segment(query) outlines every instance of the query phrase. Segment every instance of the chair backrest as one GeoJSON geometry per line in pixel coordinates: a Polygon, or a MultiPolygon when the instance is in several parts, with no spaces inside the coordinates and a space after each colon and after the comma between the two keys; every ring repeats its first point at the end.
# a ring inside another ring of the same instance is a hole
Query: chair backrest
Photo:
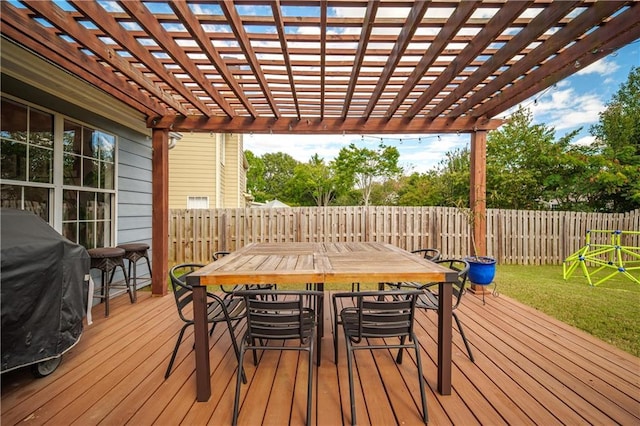
{"type": "Polygon", "coordinates": [[[182,264],[176,265],[170,269],[169,273],[173,292],[180,318],[185,322],[192,322],[193,320],[187,317],[183,312],[184,308],[192,303],[193,298],[192,287],[187,284],[185,279],[188,275],[204,266],[201,264],[194,264],[191,263],[187,264],[182,264]]]}
{"type": "Polygon", "coordinates": [[[428,260],[435,261],[439,259],[441,255],[440,251],[438,249],[432,248],[425,248],[421,249],[413,250],[412,253],[422,255],[422,257],[428,260]]]}
{"type": "Polygon", "coordinates": [[[374,338],[412,336],[413,330],[414,316],[417,297],[423,292],[419,290],[393,290],[391,291],[376,291],[341,293],[335,296],[342,297],[350,297],[355,299],[355,306],[344,308],[341,313],[343,321],[357,321],[357,325],[351,328],[350,339],[355,342],[359,342],[363,338],[374,338]],[[347,316],[352,316],[348,320],[347,316]]]}
{"type": "Polygon", "coordinates": [[[317,298],[317,303],[322,303],[323,292],[302,290],[298,291],[254,290],[234,291],[235,295],[244,296],[247,309],[247,339],[265,339],[288,340],[297,339],[306,344],[308,338],[312,337],[316,319],[316,312],[309,306],[320,306],[312,304],[312,298],[317,298]]]}
{"type": "Polygon", "coordinates": [[[464,293],[467,280],[468,272],[470,267],[469,263],[464,260],[456,259],[440,259],[435,262],[457,272],[458,276],[457,281],[453,285],[452,292],[455,299],[454,308],[458,306],[464,293]]]}
{"type": "Polygon", "coordinates": [[[216,261],[225,256],[231,253],[228,251],[217,251],[212,254],[212,260],[215,261],[216,261]]]}

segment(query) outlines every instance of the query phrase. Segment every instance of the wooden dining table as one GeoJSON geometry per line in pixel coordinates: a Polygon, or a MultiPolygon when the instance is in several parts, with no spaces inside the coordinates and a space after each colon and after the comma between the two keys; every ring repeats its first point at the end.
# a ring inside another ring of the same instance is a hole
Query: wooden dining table
{"type": "MultiPolygon", "coordinates": [[[[321,291],[325,284],[340,283],[372,283],[408,281],[425,283],[438,282],[440,300],[452,300],[452,288],[449,284],[457,280],[457,272],[387,243],[371,242],[317,242],[285,242],[281,243],[252,243],[196,271],[187,277],[187,282],[193,289],[197,401],[208,401],[211,394],[206,286],[246,284],[298,284],[302,286],[308,283],[315,283],[321,291]]],[[[437,389],[441,395],[451,394],[452,328],[452,303],[440,303],[438,313],[438,338],[437,389]]]]}

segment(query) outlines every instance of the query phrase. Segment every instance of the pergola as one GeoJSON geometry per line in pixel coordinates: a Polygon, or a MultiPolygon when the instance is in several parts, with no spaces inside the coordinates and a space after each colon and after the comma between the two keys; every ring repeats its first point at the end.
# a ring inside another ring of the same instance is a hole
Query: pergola
{"type": "MultiPolygon", "coordinates": [[[[504,123],[494,117],[640,37],[640,3],[636,1],[507,1],[495,0],[475,1],[255,0],[241,1],[167,0],[87,1],[62,1],[1,2],[1,34],[143,114],[152,133],[153,157],[153,293],[166,293],[168,246],[168,139],[170,131],[191,131],[249,133],[337,134],[471,133],[471,208],[476,212],[484,212],[486,133],[504,123]]],[[[477,220],[474,232],[480,254],[486,253],[484,220],[477,220]]]]}

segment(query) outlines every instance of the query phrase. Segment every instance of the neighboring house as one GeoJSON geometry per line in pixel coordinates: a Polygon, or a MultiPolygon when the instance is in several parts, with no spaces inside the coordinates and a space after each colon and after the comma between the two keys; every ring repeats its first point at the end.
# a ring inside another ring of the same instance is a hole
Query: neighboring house
{"type": "Polygon", "coordinates": [[[143,242],[152,245],[152,166],[151,131],[146,127],[145,116],[103,92],[3,38],[1,45],[1,117],[0,124],[1,162],[0,171],[1,205],[31,211],[40,216],[65,237],[88,248],[110,246],[131,242],[143,242]]]}
{"type": "Polygon", "coordinates": [[[243,144],[243,135],[237,134],[200,133],[189,133],[181,136],[169,151],[169,207],[177,209],[241,208],[246,207],[251,198],[246,192],[246,174],[248,167],[248,163],[244,155],[243,144]]]}

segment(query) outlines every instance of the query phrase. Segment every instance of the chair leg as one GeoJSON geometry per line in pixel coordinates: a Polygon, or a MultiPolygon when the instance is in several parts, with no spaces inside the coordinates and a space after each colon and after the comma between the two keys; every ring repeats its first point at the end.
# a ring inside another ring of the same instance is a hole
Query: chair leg
{"type": "Polygon", "coordinates": [[[311,423],[312,406],[313,372],[313,363],[314,341],[311,337],[310,344],[308,361],[308,377],[307,400],[307,410],[306,425],[310,425],[311,423]]]}
{"type": "Polygon", "coordinates": [[[426,425],[428,422],[428,415],[426,399],[425,385],[424,382],[425,380],[423,376],[421,360],[419,349],[419,345],[417,340],[414,335],[412,338],[415,346],[416,356],[416,362],[418,373],[419,386],[420,390],[422,407],[423,420],[426,425]]]}
{"type": "MultiPolygon", "coordinates": [[[[257,366],[258,362],[257,357],[257,350],[252,348],[254,366],[257,366]]],[[[255,339],[252,339],[251,345],[255,347],[255,339]]],[[[263,343],[261,339],[260,342],[261,346],[265,346],[264,341],[263,343]]]]}
{"type": "Polygon", "coordinates": [[[178,339],[174,348],[168,367],[165,374],[165,378],[166,380],[169,376],[174,362],[185,331],[189,324],[185,324],[182,328],[179,334],[178,339]]]}
{"type": "MultiPolygon", "coordinates": [[[[403,349],[405,348],[400,347],[396,358],[396,362],[397,364],[401,364],[402,363],[403,355],[403,349]]],[[[405,344],[406,336],[400,336],[400,345],[404,345],[405,344]]]]}
{"type": "Polygon", "coordinates": [[[129,261],[128,270],[129,278],[131,282],[131,277],[133,276],[132,290],[133,302],[137,302],[137,261],[129,261]],[[133,263],[133,275],[131,275],[131,269],[133,263]]]}
{"type": "Polygon", "coordinates": [[[475,363],[474,357],[473,357],[470,346],[467,339],[465,335],[460,321],[458,317],[454,311],[452,314],[457,324],[460,333],[467,350],[470,360],[475,363]]]}
{"type": "Polygon", "coordinates": [[[102,271],[102,290],[104,299],[105,307],[105,317],[109,317],[109,302],[110,284],[111,280],[107,280],[108,276],[108,272],[104,271],[102,271]]]}
{"type": "Polygon", "coordinates": [[[232,426],[236,426],[238,420],[239,410],[240,394],[242,377],[244,353],[245,353],[245,347],[246,339],[243,337],[240,349],[239,361],[239,365],[236,380],[236,386],[234,398],[234,406],[233,411],[232,426]]]}
{"type": "Polygon", "coordinates": [[[150,265],[150,261],[148,255],[145,254],[145,258],[148,266],[149,274],[150,278],[152,278],[152,270],[150,265]]]}
{"type": "MultiPolygon", "coordinates": [[[[242,380],[243,383],[247,383],[246,377],[243,368],[242,364],[240,361],[240,350],[236,341],[234,332],[235,328],[232,324],[231,321],[228,321],[228,328],[230,335],[230,336],[236,357],[239,363],[239,367],[237,367],[241,370],[242,380]]],[[[214,325],[215,327],[215,322],[214,325]]]]}
{"type": "Polygon", "coordinates": [[[135,302],[135,297],[131,284],[129,277],[129,275],[126,270],[124,266],[124,262],[123,261],[117,266],[120,266],[123,272],[124,277],[127,290],[128,290],[130,299],[130,302],[133,303],[135,302]]]}
{"type": "Polygon", "coordinates": [[[353,369],[353,359],[352,361],[353,354],[350,343],[349,339],[346,335],[345,338],[347,349],[347,360],[348,364],[349,384],[350,400],[351,416],[351,421],[352,425],[356,426],[356,417],[355,394],[354,388],[353,369]]]}

